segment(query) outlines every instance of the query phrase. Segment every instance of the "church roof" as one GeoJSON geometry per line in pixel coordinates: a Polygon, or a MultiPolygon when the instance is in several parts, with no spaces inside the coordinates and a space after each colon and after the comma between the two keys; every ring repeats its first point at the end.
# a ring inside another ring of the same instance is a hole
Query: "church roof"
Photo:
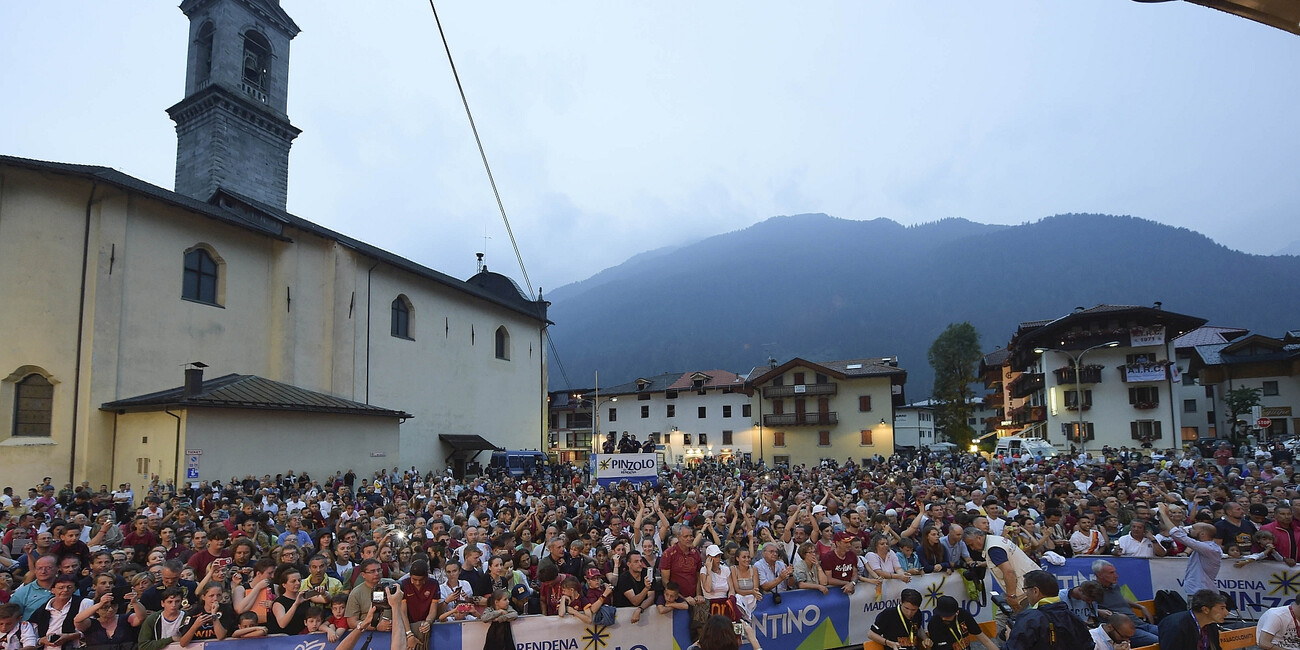
{"type": "Polygon", "coordinates": [[[36,171],[74,176],[117,187],[224,223],[283,241],[294,241],[283,231],[286,226],[334,241],[365,256],[540,321],[546,322],[546,301],[528,301],[522,296],[512,298],[456,278],[284,211],[225,189],[219,190],[210,202],[205,202],[162,188],[109,167],[45,161],[0,155],[0,166],[8,165],[36,171]]]}
{"type": "Polygon", "coordinates": [[[204,381],[194,394],[186,396],[184,386],[106,403],[101,406],[103,410],[128,412],[137,411],[156,411],[168,408],[204,407],[362,415],[371,415],[404,418],[414,417],[408,413],[353,401],[253,375],[231,374],[204,381]]]}

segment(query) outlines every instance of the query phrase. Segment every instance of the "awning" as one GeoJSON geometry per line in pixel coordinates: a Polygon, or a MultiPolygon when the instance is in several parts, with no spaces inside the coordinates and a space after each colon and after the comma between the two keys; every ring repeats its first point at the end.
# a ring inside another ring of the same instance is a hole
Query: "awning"
{"type": "Polygon", "coordinates": [[[501,451],[505,449],[496,446],[481,436],[477,435],[453,434],[440,434],[439,439],[453,447],[453,457],[460,457],[469,458],[481,451],[489,450],[496,451],[501,451]]]}

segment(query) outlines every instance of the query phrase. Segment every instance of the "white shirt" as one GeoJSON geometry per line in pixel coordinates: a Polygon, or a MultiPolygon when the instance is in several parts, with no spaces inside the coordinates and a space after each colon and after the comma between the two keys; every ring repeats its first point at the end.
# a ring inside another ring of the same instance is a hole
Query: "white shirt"
{"type": "Polygon", "coordinates": [[[1151,538],[1145,538],[1141,540],[1135,540],[1131,534],[1126,534],[1121,537],[1115,542],[1116,546],[1120,549],[1123,557],[1149,558],[1154,557],[1153,544],[1151,538]]]}
{"type": "Polygon", "coordinates": [[[11,631],[8,635],[0,636],[0,649],[5,650],[18,650],[24,647],[33,647],[38,645],[37,629],[32,623],[25,621],[20,621],[11,631]]]}
{"type": "Polygon", "coordinates": [[[178,612],[177,616],[175,620],[169,621],[164,614],[160,614],[159,621],[161,628],[161,633],[158,638],[171,637],[178,640],[182,634],[182,629],[185,616],[185,612],[178,612]]]}
{"type": "Polygon", "coordinates": [[[286,512],[289,516],[302,511],[307,508],[307,504],[303,500],[300,499],[296,500],[291,500],[286,503],[286,512]]]}
{"type": "Polygon", "coordinates": [[[1007,520],[1000,518],[988,518],[990,531],[992,534],[999,535],[1003,535],[1005,527],[1007,524],[1007,520]]]}
{"type": "MultiPolygon", "coordinates": [[[[82,599],[77,612],[74,613],[70,612],[71,606],[71,600],[66,603],[62,609],[56,609],[51,606],[53,601],[53,598],[43,606],[49,613],[50,617],[46,635],[54,633],[62,634],[61,630],[67,616],[71,614],[75,618],[76,615],[94,606],[94,600],[90,598],[82,599]]],[[[64,647],[76,647],[81,644],[78,642],[73,642],[64,647]]]]}
{"type": "Polygon", "coordinates": [[[1300,632],[1296,629],[1295,621],[1289,611],[1289,606],[1270,608],[1261,615],[1257,623],[1257,644],[1262,643],[1263,633],[1267,632],[1273,634],[1273,644],[1286,650],[1300,650],[1300,632]]]}
{"type": "MultiPolygon", "coordinates": [[[[463,598],[467,600],[473,597],[473,591],[471,585],[466,581],[462,579],[458,581],[458,586],[463,598]]],[[[452,594],[456,589],[445,582],[440,586],[441,599],[445,601],[449,600],[452,594]]]]}

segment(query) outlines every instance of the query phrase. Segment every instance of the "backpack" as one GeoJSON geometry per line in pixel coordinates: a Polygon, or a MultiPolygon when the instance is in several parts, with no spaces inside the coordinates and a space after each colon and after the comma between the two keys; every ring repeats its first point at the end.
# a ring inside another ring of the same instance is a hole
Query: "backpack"
{"type": "Polygon", "coordinates": [[[1168,615],[1180,612],[1188,611],[1188,604],[1179,592],[1168,590],[1160,590],[1155,593],[1154,602],[1155,615],[1154,618],[1157,624],[1168,615]]]}
{"type": "Polygon", "coordinates": [[[1095,647],[1095,643],[1086,624],[1061,603],[1055,603],[1034,610],[1042,613],[1048,621],[1049,633],[1049,640],[1052,648],[1062,650],[1091,650],[1095,647]]]}

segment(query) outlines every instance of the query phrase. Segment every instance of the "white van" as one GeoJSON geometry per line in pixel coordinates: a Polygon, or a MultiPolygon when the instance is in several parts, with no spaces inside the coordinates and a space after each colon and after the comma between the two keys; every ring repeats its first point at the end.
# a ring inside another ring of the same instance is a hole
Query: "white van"
{"type": "Polygon", "coordinates": [[[999,438],[993,455],[1017,457],[1029,455],[1038,460],[1055,457],[1059,454],[1058,450],[1045,440],[1037,438],[1022,438],[1018,436],[1010,436],[999,438]]]}

